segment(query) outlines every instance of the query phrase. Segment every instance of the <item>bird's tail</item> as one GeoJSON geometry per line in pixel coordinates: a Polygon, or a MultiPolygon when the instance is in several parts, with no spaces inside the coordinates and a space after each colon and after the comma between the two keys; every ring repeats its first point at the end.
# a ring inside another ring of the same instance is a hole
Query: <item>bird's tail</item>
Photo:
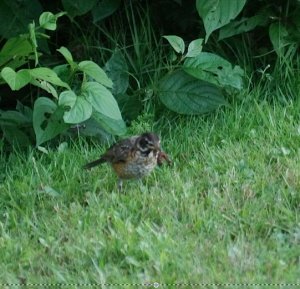
{"type": "Polygon", "coordinates": [[[107,161],[106,160],[102,158],[101,158],[99,159],[98,159],[89,163],[88,163],[82,167],[85,169],[91,169],[93,167],[103,163],[107,161]]]}

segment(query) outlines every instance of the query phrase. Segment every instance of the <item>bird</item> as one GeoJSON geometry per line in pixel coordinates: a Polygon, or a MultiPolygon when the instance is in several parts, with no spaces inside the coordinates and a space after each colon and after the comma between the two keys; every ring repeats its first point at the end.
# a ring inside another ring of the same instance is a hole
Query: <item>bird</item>
{"type": "Polygon", "coordinates": [[[160,139],[157,134],[150,132],[146,132],[142,134],[129,137],[118,142],[113,145],[98,159],[84,165],[84,169],[90,169],[103,163],[110,163],[118,178],[118,187],[119,191],[122,191],[123,180],[130,179],[139,179],[144,177],[152,172],[156,165],[161,165],[165,159],[169,163],[171,162],[168,156],[161,148],[160,139]]]}

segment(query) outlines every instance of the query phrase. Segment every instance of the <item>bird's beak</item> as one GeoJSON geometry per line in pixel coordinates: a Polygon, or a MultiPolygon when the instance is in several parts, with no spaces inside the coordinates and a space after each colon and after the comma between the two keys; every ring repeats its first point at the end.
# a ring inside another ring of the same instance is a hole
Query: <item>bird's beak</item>
{"type": "Polygon", "coordinates": [[[154,150],[158,152],[161,151],[161,148],[159,144],[158,144],[154,146],[154,150]]]}

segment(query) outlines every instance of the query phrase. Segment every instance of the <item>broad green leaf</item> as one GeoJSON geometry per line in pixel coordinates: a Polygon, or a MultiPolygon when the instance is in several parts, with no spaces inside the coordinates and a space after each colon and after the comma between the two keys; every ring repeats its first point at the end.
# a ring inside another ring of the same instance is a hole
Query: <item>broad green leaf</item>
{"type": "Polygon", "coordinates": [[[239,66],[237,65],[233,67],[233,69],[221,71],[223,72],[219,74],[219,81],[222,86],[229,86],[236,89],[240,90],[243,89],[244,85],[244,70],[239,66]]]}
{"type": "Polygon", "coordinates": [[[2,78],[5,80],[12,90],[18,90],[20,89],[29,83],[31,79],[30,72],[29,74],[28,70],[21,70],[17,72],[16,72],[12,69],[10,67],[6,67],[2,69],[1,74],[2,78]]]}
{"type": "Polygon", "coordinates": [[[32,109],[24,105],[18,101],[17,102],[16,110],[12,110],[2,111],[0,109],[0,125],[4,125],[8,127],[13,127],[11,126],[20,127],[26,127],[31,126],[32,122],[32,109]]]}
{"type": "Polygon", "coordinates": [[[159,84],[158,93],[160,99],[165,106],[171,110],[181,114],[202,114],[210,112],[216,109],[220,106],[227,104],[220,90],[215,86],[207,82],[195,78],[187,74],[181,70],[177,70],[163,78],[159,84]]]}
{"type": "Polygon", "coordinates": [[[94,111],[92,115],[88,120],[83,123],[84,127],[84,129],[80,130],[80,134],[84,136],[95,136],[100,138],[101,140],[106,139],[111,139],[112,135],[112,133],[110,133],[102,127],[100,123],[94,119],[93,114],[97,113],[94,111]]]}
{"type": "Polygon", "coordinates": [[[16,146],[23,147],[27,147],[31,145],[33,145],[32,144],[29,137],[24,131],[24,129],[21,129],[16,126],[2,126],[1,128],[3,132],[3,134],[6,140],[12,145],[18,147],[16,146]]]}
{"type": "Polygon", "coordinates": [[[53,13],[49,12],[44,12],[40,15],[39,19],[39,23],[42,28],[49,30],[56,30],[57,26],[57,24],[56,23],[58,18],[66,14],[65,12],[62,12],[54,15],[53,13]]]}
{"type": "MultiPolygon", "coordinates": [[[[13,58],[6,62],[4,66],[3,64],[3,68],[5,66],[12,68],[14,70],[15,70],[19,68],[25,64],[29,62],[28,61],[25,57],[15,57],[17,58],[13,58]]],[[[2,79],[1,78],[0,76],[0,84],[4,83],[2,79]]]]}
{"type": "Polygon", "coordinates": [[[75,124],[80,123],[90,118],[92,114],[92,105],[81,96],[78,96],[74,104],[69,111],[65,111],[63,118],[66,123],[75,124]]]}
{"type": "Polygon", "coordinates": [[[39,19],[39,23],[42,28],[49,30],[56,30],[57,27],[56,22],[57,18],[55,16],[52,12],[44,12],[40,15],[39,19]]]}
{"type": "Polygon", "coordinates": [[[199,55],[202,51],[202,47],[203,39],[196,39],[196,40],[191,41],[188,47],[188,51],[186,55],[186,57],[195,57],[199,55]]]}
{"type": "Polygon", "coordinates": [[[33,113],[32,108],[31,108],[27,106],[22,104],[21,102],[17,101],[16,110],[22,114],[27,118],[29,123],[32,123],[32,117],[33,113]]]}
{"type": "Polygon", "coordinates": [[[185,45],[184,41],[181,37],[174,35],[165,35],[167,36],[163,36],[163,38],[167,39],[169,43],[177,53],[179,53],[183,54],[185,50],[185,45]]]}
{"type": "Polygon", "coordinates": [[[121,119],[116,120],[109,117],[100,113],[94,111],[92,115],[92,119],[96,121],[100,127],[101,127],[106,131],[114,135],[124,135],[126,132],[126,127],[125,122],[121,119]]]}
{"type": "Polygon", "coordinates": [[[58,49],[56,50],[59,52],[63,55],[66,60],[70,65],[72,67],[76,64],[73,60],[73,58],[71,52],[65,47],[63,46],[58,49]]]}
{"type": "Polygon", "coordinates": [[[7,141],[11,144],[15,146],[24,147],[31,145],[30,137],[32,128],[32,110],[28,107],[23,105],[19,102],[17,102],[16,110],[4,111],[0,111],[0,126],[3,132],[3,135],[7,141]]]}
{"type": "Polygon", "coordinates": [[[68,15],[72,18],[76,16],[84,15],[85,14],[91,10],[96,4],[99,1],[97,0],[62,0],[62,3],[65,11],[67,11],[68,15]]]}
{"type": "Polygon", "coordinates": [[[120,50],[116,50],[108,61],[105,65],[105,70],[108,76],[112,81],[113,82],[112,93],[115,95],[120,94],[124,94],[128,88],[129,82],[128,66],[127,65],[126,60],[120,50]]]}
{"type": "Polygon", "coordinates": [[[184,71],[193,76],[197,78],[217,85],[222,87],[225,86],[230,86],[237,89],[242,89],[243,85],[243,70],[237,66],[233,68],[232,67],[231,63],[219,56],[211,53],[203,52],[196,57],[192,58],[187,58],[184,63],[183,67],[184,71]]]}
{"type": "Polygon", "coordinates": [[[278,55],[280,55],[284,52],[284,48],[288,45],[292,43],[291,42],[289,39],[289,34],[286,28],[283,24],[279,22],[274,22],[276,23],[272,23],[269,28],[269,36],[272,43],[274,49],[278,55]]]}
{"type": "Polygon", "coordinates": [[[69,90],[70,91],[64,91],[59,95],[59,99],[58,104],[60,106],[67,107],[71,108],[75,103],[77,98],[77,96],[73,91],[69,90]]]}
{"type": "Polygon", "coordinates": [[[28,30],[28,23],[32,22],[33,20],[37,22],[39,15],[43,12],[41,4],[41,1],[35,0],[24,0],[20,1],[2,0],[0,2],[0,31],[1,39],[8,39],[27,32],[28,30]]]}
{"type": "Polygon", "coordinates": [[[121,0],[101,0],[103,1],[98,1],[97,5],[92,9],[93,21],[94,23],[102,20],[113,14],[119,7],[121,3],[121,0]]]}
{"type": "Polygon", "coordinates": [[[96,81],[105,86],[111,88],[113,84],[111,80],[108,77],[102,68],[99,67],[95,62],[91,61],[83,61],[79,63],[78,68],[85,73],[91,77],[96,81]]]}
{"type": "Polygon", "coordinates": [[[50,69],[45,67],[38,67],[40,68],[36,68],[28,70],[31,76],[37,80],[43,80],[51,83],[51,84],[59,86],[64,87],[70,90],[70,89],[69,85],[65,82],[62,81],[53,70],[50,69]]]}
{"type": "Polygon", "coordinates": [[[11,110],[7,111],[0,111],[0,125],[11,126],[16,126],[27,125],[31,123],[31,119],[27,117],[27,116],[20,112],[18,111],[11,110]]]}
{"type": "Polygon", "coordinates": [[[246,18],[242,18],[241,20],[233,21],[226,25],[221,28],[219,34],[219,40],[221,40],[236,35],[253,30],[254,28],[258,26],[263,25],[266,23],[268,18],[267,15],[260,14],[252,17],[246,18]]]}
{"type": "Polygon", "coordinates": [[[94,110],[110,118],[117,120],[121,120],[122,118],[118,105],[115,99],[109,90],[102,85],[96,82],[88,82],[83,85],[82,89],[82,93],[90,104],[93,106],[94,110]]]}
{"type": "Polygon", "coordinates": [[[45,97],[41,97],[36,100],[34,104],[33,117],[33,127],[35,132],[36,138],[36,145],[38,146],[43,143],[53,138],[61,133],[66,130],[70,126],[64,123],[63,118],[64,110],[56,105],[53,101],[45,97]]]}
{"type": "Polygon", "coordinates": [[[139,92],[134,93],[129,95],[127,94],[119,94],[115,95],[115,97],[120,108],[123,118],[124,116],[126,120],[132,120],[136,119],[143,109],[143,104],[140,98],[139,92]]]}
{"type": "Polygon", "coordinates": [[[62,81],[67,82],[68,82],[70,77],[72,73],[71,69],[69,64],[64,64],[53,67],[52,69],[58,76],[62,81]]]}
{"type": "Polygon", "coordinates": [[[227,24],[239,14],[243,8],[247,0],[209,0],[211,1],[203,0],[196,0],[196,5],[198,12],[204,23],[206,34],[205,41],[206,43],[211,33],[217,29],[227,24]]]}
{"type": "Polygon", "coordinates": [[[18,37],[12,38],[7,40],[2,48],[0,52],[0,67],[4,65],[8,65],[10,61],[17,60],[21,61],[21,65],[26,61],[21,60],[25,58],[23,57],[28,57],[32,52],[33,54],[33,49],[31,44],[27,38],[20,36],[18,37]]]}
{"type": "Polygon", "coordinates": [[[63,107],[64,109],[68,108],[67,109],[64,114],[64,121],[67,123],[75,124],[80,123],[90,118],[92,113],[92,105],[88,102],[81,96],[77,96],[73,91],[65,91],[60,94],[59,99],[59,105],[63,107]]]}

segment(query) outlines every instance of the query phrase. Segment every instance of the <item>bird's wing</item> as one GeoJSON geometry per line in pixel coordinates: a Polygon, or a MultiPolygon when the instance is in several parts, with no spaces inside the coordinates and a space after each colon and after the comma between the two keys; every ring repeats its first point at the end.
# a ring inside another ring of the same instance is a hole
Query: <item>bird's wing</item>
{"type": "Polygon", "coordinates": [[[102,156],[102,158],[109,162],[114,163],[126,161],[126,160],[128,156],[131,152],[134,147],[135,143],[136,140],[138,136],[134,136],[129,138],[122,140],[114,145],[108,149],[106,153],[102,156]]]}

